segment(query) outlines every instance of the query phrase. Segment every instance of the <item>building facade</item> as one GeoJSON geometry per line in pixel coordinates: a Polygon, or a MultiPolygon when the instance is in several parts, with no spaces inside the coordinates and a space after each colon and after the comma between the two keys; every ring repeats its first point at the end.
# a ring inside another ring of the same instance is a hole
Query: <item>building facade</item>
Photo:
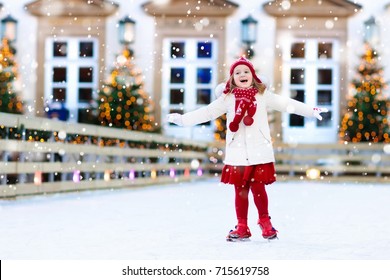
{"type": "Polygon", "coordinates": [[[118,37],[118,22],[126,16],[135,22],[135,39],[131,46],[134,52],[134,61],[143,72],[145,89],[155,101],[155,118],[166,135],[212,141],[215,128],[214,122],[210,122],[190,128],[179,128],[164,121],[168,112],[188,112],[215,100],[214,89],[220,82],[226,81],[230,64],[241,55],[246,53],[248,46],[243,42],[242,21],[249,16],[257,22],[257,27],[248,31],[256,40],[250,44],[252,60],[258,73],[267,82],[269,89],[279,94],[297,99],[313,106],[325,107],[329,109],[322,122],[303,118],[293,115],[270,112],[269,116],[275,141],[307,143],[333,143],[338,141],[338,128],[350,90],[349,85],[363,50],[363,38],[371,31],[363,23],[374,15],[379,30],[376,42],[384,70],[385,80],[390,80],[390,70],[385,66],[390,64],[390,29],[387,19],[390,15],[389,1],[379,0],[373,4],[367,0],[354,1],[338,0],[211,1],[154,0],[113,1],[97,0],[43,0],[29,1],[23,0],[1,1],[0,19],[10,15],[18,21],[17,38],[14,44],[19,71],[17,86],[26,107],[26,115],[45,116],[45,107],[53,103],[62,103],[69,109],[70,122],[80,122],[91,107],[100,87],[105,81],[122,47],[118,37]]]}

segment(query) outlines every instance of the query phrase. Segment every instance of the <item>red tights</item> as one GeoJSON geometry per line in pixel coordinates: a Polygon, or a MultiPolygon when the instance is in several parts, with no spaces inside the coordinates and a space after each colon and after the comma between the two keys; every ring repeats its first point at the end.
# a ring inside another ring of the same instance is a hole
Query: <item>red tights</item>
{"type": "Polygon", "coordinates": [[[251,186],[247,185],[235,185],[235,202],[236,212],[238,223],[243,224],[247,224],[248,213],[249,201],[248,197],[249,193],[249,189],[251,189],[256,207],[257,207],[259,218],[263,215],[268,215],[268,197],[265,189],[265,185],[261,183],[252,183],[251,186]]]}

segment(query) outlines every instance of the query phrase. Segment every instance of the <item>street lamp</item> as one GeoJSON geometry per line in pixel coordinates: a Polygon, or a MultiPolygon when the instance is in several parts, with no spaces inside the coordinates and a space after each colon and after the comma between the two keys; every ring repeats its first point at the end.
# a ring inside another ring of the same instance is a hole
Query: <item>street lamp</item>
{"type": "Polygon", "coordinates": [[[10,42],[15,42],[17,37],[17,20],[15,19],[10,15],[8,15],[8,16],[1,20],[1,38],[5,38],[10,42]]]}
{"type": "Polygon", "coordinates": [[[364,36],[364,42],[369,44],[373,47],[377,47],[379,43],[380,39],[380,32],[379,27],[376,22],[376,20],[373,15],[368,20],[364,22],[365,31],[364,36]]]}
{"type": "Polygon", "coordinates": [[[125,17],[119,21],[119,30],[118,28],[119,35],[118,33],[120,43],[126,46],[134,42],[135,34],[135,21],[133,20],[128,16],[125,17]]]}
{"type": "Polygon", "coordinates": [[[241,36],[242,36],[241,40],[243,44],[245,44],[246,48],[245,52],[247,56],[249,59],[253,57],[255,53],[254,52],[252,44],[256,43],[257,37],[257,25],[258,21],[254,19],[250,14],[249,16],[241,21],[241,36]]]}

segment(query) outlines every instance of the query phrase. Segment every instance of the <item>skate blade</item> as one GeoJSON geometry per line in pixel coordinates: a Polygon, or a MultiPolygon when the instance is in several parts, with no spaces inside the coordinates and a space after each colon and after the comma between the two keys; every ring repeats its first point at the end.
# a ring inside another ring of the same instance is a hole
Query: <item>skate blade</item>
{"type": "Polygon", "coordinates": [[[250,241],[250,238],[234,238],[228,237],[227,236],[226,241],[231,242],[246,242],[250,241]]]}
{"type": "Polygon", "coordinates": [[[264,238],[270,242],[270,241],[277,240],[279,239],[277,235],[269,237],[262,237],[264,238]]]}

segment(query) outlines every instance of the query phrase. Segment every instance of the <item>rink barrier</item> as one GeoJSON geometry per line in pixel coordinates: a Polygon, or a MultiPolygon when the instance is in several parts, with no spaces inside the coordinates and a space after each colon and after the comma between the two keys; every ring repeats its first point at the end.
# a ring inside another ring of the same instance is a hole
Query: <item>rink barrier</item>
{"type": "MultiPolygon", "coordinates": [[[[278,181],[299,180],[308,180],[330,182],[358,182],[386,183],[390,182],[390,144],[376,143],[356,143],[342,142],[331,144],[304,144],[274,143],[276,163],[275,165],[278,181]]],[[[213,163],[210,163],[208,169],[212,172],[219,174],[223,168],[222,160],[224,147],[222,143],[216,143],[212,145],[214,148],[209,156],[213,163]]]]}
{"type": "MultiPolygon", "coordinates": [[[[222,160],[224,156],[224,143],[218,142],[211,143],[173,138],[157,134],[132,131],[84,124],[70,123],[42,118],[0,113],[0,197],[15,197],[21,195],[41,194],[72,191],[154,185],[187,181],[219,176],[223,166],[222,160]]],[[[276,161],[277,181],[294,180],[333,181],[341,182],[348,181],[360,182],[385,183],[390,181],[390,145],[374,143],[299,144],[274,143],[276,161]]]]}
{"type": "Polygon", "coordinates": [[[59,192],[117,188],[181,182],[205,178],[205,169],[208,162],[207,155],[208,143],[164,136],[160,134],[146,133],[79,123],[69,123],[50,119],[10,114],[0,113],[0,197],[14,197],[22,195],[55,193],[59,192]]]}

